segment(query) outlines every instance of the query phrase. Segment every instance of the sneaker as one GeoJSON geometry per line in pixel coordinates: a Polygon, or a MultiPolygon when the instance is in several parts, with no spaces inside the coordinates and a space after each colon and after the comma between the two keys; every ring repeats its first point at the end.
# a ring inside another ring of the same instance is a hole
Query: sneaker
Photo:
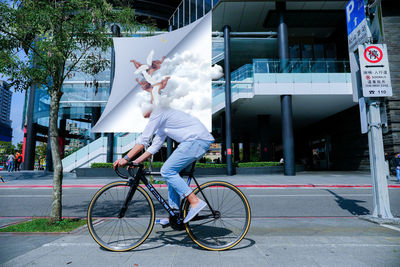
{"type": "Polygon", "coordinates": [[[190,208],[188,215],[186,217],[183,222],[186,223],[187,223],[191,220],[203,209],[207,206],[206,202],[202,200],[200,200],[200,203],[194,208],[190,208]]]}
{"type": "Polygon", "coordinates": [[[167,227],[170,225],[169,220],[169,218],[163,218],[158,220],[155,222],[159,224],[164,228],[167,227]]]}

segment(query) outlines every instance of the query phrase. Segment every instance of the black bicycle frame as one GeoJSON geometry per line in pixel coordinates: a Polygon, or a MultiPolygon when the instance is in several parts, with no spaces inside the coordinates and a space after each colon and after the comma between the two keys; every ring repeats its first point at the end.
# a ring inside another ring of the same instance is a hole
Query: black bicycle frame
{"type": "Polygon", "coordinates": [[[149,190],[155,197],[163,206],[166,211],[172,216],[177,216],[177,215],[165,200],[151,184],[145,176],[143,170],[139,168],[134,178],[129,178],[128,183],[130,187],[130,189],[127,195],[118,217],[120,218],[124,217],[129,203],[132,199],[133,196],[136,191],[136,190],[139,185],[140,181],[142,181],[149,190]]]}
{"type": "MultiPolygon", "coordinates": [[[[139,184],[141,180],[148,189],[155,197],[168,213],[173,217],[178,217],[178,214],[173,211],[173,210],[165,200],[151,184],[146,177],[144,172],[142,168],[139,168],[134,178],[129,178],[128,183],[130,189],[125,200],[118,217],[120,218],[124,217],[130,201],[131,201],[134,194],[139,184]]],[[[203,196],[204,199],[211,211],[213,216],[215,217],[216,213],[209,203],[197,181],[193,176],[194,175],[189,175],[188,180],[189,185],[192,178],[193,179],[200,192],[203,196]]],[[[180,218],[177,219],[180,220],[180,218]]]]}

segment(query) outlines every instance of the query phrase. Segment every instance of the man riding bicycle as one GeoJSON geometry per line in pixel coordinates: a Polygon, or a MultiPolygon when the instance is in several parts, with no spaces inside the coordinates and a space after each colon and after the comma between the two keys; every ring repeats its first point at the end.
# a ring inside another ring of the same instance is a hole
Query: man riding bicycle
{"type": "Polygon", "coordinates": [[[167,136],[180,143],[161,168],[161,174],[165,179],[167,183],[169,204],[173,209],[179,209],[181,199],[186,197],[191,206],[188,214],[183,222],[186,223],[195,217],[202,209],[206,207],[206,203],[195,195],[185,181],[180,177],[179,172],[191,163],[200,158],[207,152],[214,139],[200,120],[184,112],[170,108],[154,107],[153,105],[146,103],[142,105],[142,113],[145,118],[149,118],[149,121],[142,134],[138,139],[137,143],[123,158],[119,159],[114,162],[114,168],[125,166],[129,161],[149,145],[152,135],[156,134],[150,147],[140,156],[133,161],[133,163],[140,163],[159,151],[167,136]]]}

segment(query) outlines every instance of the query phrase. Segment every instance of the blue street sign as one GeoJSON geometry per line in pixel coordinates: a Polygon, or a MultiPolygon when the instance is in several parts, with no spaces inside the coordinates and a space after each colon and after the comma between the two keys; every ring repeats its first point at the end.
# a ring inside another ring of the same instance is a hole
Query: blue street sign
{"type": "Polygon", "coordinates": [[[347,3],[346,8],[347,32],[349,36],[359,24],[365,19],[366,19],[364,5],[364,0],[351,0],[347,3]]]}

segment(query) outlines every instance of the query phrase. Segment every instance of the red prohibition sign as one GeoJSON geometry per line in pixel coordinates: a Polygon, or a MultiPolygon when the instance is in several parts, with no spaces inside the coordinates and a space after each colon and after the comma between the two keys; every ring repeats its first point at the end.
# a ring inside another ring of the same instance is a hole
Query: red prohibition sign
{"type": "Polygon", "coordinates": [[[381,60],[383,56],[383,52],[382,51],[379,47],[375,46],[371,46],[366,49],[365,49],[364,53],[364,57],[368,62],[373,63],[377,63],[381,60]]]}

